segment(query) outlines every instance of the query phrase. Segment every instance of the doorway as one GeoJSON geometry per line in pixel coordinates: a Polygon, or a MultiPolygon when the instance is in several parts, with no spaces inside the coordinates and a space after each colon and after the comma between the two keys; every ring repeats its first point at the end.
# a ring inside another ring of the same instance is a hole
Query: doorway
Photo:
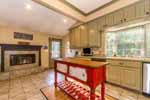
{"type": "Polygon", "coordinates": [[[50,48],[49,51],[49,62],[50,68],[53,68],[54,66],[54,60],[62,57],[62,41],[63,40],[59,39],[50,38],[49,41],[50,48]]]}

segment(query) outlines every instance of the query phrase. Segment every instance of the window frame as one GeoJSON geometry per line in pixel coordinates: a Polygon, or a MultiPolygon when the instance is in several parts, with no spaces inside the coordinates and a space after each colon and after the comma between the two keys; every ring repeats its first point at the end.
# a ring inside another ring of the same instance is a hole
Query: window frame
{"type": "MultiPolygon", "coordinates": [[[[105,39],[105,52],[106,56],[113,57],[113,53],[111,56],[109,54],[108,56],[107,49],[108,51],[107,47],[108,43],[107,45],[108,41],[107,43],[107,33],[113,32],[112,33],[112,34],[118,34],[118,31],[121,31],[130,29],[138,27],[143,27],[143,32],[144,30],[143,34],[144,32],[143,36],[144,34],[144,43],[143,41],[144,45],[144,49],[143,47],[144,51],[144,57],[148,57],[147,46],[148,42],[147,44],[147,39],[146,26],[147,24],[144,25],[136,26],[128,28],[118,30],[112,31],[105,31],[105,36],[106,34],[105,39]],[[116,32],[117,33],[115,33],[115,32],[116,32]]],[[[120,55],[119,55],[119,57],[125,57],[120,55]]],[[[135,56],[131,55],[134,57],[137,57],[135,56]]],[[[124,55],[127,56],[127,55],[128,54],[124,55]]],[[[117,54],[117,51],[116,52],[117,54]]],[[[130,57],[130,56],[129,55],[129,57],[130,57]]],[[[141,57],[142,57],[142,56],[141,55],[141,57]]]]}

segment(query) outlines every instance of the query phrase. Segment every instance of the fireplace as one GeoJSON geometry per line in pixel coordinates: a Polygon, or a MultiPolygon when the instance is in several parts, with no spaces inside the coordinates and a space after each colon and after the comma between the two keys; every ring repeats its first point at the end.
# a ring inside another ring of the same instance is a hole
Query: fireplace
{"type": "Polygon", "coordinates": [[[0,44],[1,50],[1,72],[6,72],[18,70],[30,69],[34,67],[38,67],[41,66],[41,46],[33,45],[24,45],[8,44],[0,44]]]}
{"type": "Polygon", "coordinates": [[[13,54],[11,55],[10,56],[10,66],[22,65],[27,64],[32,64],[36,62],[36,59],[35,54],[13,54]]]}

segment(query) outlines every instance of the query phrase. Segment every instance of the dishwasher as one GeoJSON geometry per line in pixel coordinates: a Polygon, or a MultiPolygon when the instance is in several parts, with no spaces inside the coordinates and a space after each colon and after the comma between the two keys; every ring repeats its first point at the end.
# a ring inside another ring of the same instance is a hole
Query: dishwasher
{"type": "Polygon", "coordinates": [[[143,93],[148,96],[150,96],[150,63],[143,63],[143,93]]]}

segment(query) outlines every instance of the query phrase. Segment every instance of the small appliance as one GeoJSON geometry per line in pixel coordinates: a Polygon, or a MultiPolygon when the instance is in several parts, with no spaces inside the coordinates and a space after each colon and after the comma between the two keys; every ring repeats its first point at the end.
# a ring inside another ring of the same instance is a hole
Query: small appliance
{"type": "Polygon", "coordinates": [[[93,53],[92,48],[83,48],[83,55],[86,56],[93,56],[93,53]]]}

